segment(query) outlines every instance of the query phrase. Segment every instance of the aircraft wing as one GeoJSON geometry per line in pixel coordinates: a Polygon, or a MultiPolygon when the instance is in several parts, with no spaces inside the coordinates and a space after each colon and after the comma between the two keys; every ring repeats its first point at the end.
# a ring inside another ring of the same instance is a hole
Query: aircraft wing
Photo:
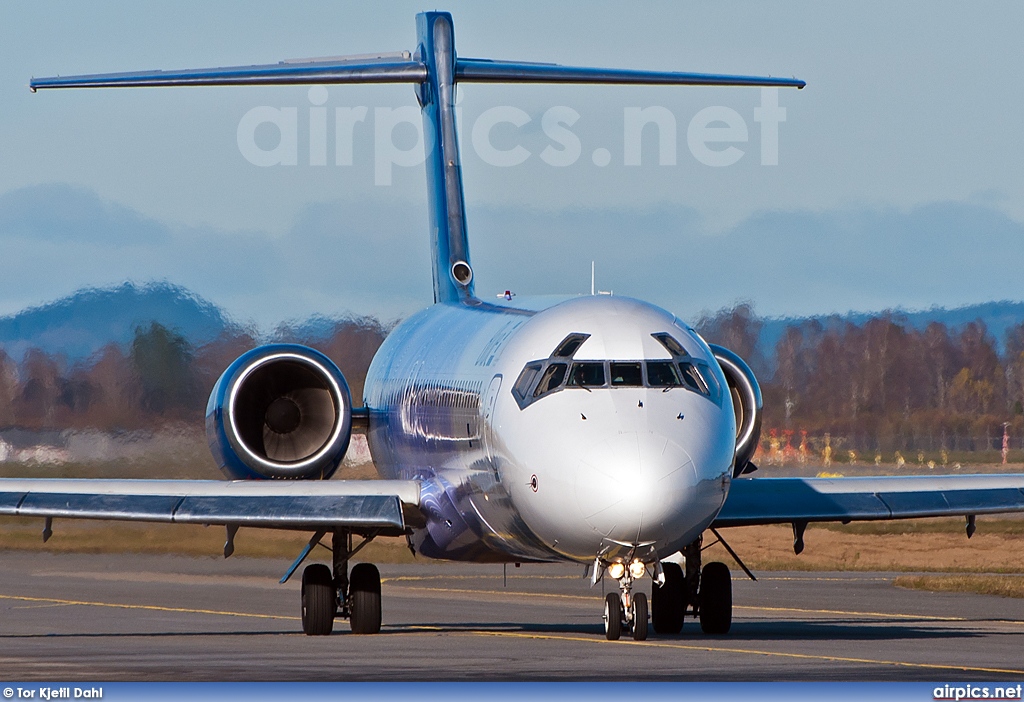
{"type": "Polygon", "coordinates": [[[378,480],[288,481],[145,480],[68,479],[0,479],[0,515],[222,525],[277,528],[312,531],[343,527],[376,531],[382,535],[401,535],[422,518],[419,509],[420,485],[418,481],[378,480]]]}
{"type": "Polygon", "coordinates": [[[719,527],[830,521],[858,521],[947,516],[965,516],[1024,511],[1024,474],[994,474],[990,475],[894,476],[836,478],[779,477],[775,478],[741,478],[732,480],[726,502],[712,526],[719,527]]]}

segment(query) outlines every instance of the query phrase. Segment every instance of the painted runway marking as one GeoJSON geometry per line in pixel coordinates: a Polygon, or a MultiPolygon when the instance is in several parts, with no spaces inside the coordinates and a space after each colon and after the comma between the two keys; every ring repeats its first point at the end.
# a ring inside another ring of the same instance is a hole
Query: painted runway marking
{"type": "MultiPolygon", "coordinates": [[[[898,613],[871,612],[783,607],[733,605],[734,610],[740,610],[804,614],[811,614],[835,616],[929,621],[942,622],[971,622],[968,618],[961,617],[898,613]]],[[[508,590],[492,590],[457,588],[446,588],[407,586],[395,586],[404,590],[459,594],[476,594],[490,596],[512,596],[530,598],[568,599],[589,602],[602,599],[601,595],[576,595],[552,593],[544,593],[508,590]]],[[[1024,624],[1024,622],[1013,620],[997,620],[1001,623],[1016,624],[1024,624]]]]}
{"type": "MultiPolygon", "coordinates": [[[[35,606],[70,606],[74,605],[213,615],[295,621],[300,617],[203,609],[177,608],[154,605],[139,605],[18,596],[0,595],[0,599],[41,603],[35,606]]],[[[971,619],[960,617],[913,614],[779,607],[734,605],[734,609],[738,610],[854,617],[968,623],[971,619]]],[[[406,586],[396,586],[405,590],[458,594],[475,594],[491,596],[516,596],[590,602],[600,599],[597,595],[577,595],[504,590],[500,591],[459,588],[441,588],[406,586]]],[[[987,623],[1000,623],[1020,625],[1024,622],[1017,620],[991,620],[987,623]]],[[[383,580],[381,584],[400,580],[399,579],[383,580]]]]}
{"type": "Polygon", "coordinates": [[[758,581],[786,581],[809,582],[892,582],[897,576],[887,576],[857,577],[855,574],[847,577],[840,577],[832,576],[828,577],[818,576],[765,576],[759,577],[758,581]]]}
{"type": "MultiPolygon", "coordinates": [[[[1024,669],[1009,669],[949,664],[928,663],[840,656],[807,654],[730,647],[699,645],[670,642],[609,641],[599,636],[579,636],[485,630],[454,630],[434,625],[416,625],[404,627],[406,635],[425,635],[443,632],[450,636],[498,637],[539,640],[551,640],[600,644],[615,644],[620,645],[761,656],[792,659],[952,671],[978,672],[996,674],[1024,675],[1024,669]]],[[[0,599],[67,606],[71,605],[105,607],[119,609],[157,611],[296,621],[299,617],[261,614],[221,610],[179,608],[151,605],[140,605],[6,595],[0,595],[0,599]]],[[[752,607],[748,609],[772,609],[784,611],[830,612],[827,610],[798,610],[790,608],[758,608],[752,607]]],[[[942,621],[966,621],[961,619],[932,617],[930,619],[942,621]]],[[[848,614],[872,616],[898,616],[853,612],[848,614]]],[[[449,592],[482,592],[467,590],[443,590],[449,592]]],[[[547,595],[555,597],[579,597],[570,595],[547,595]]],[[[520,593],[536,596],[537,593],[520,593]]]]}
{"type": "MultiPolygon", "coordinates": [[[[393,588],[416,592],[430,592],[460,594],[474,594],[503,597],[512,596],[521,596],[529,598],[535,597],[578,600],[590,602],[603,601],[599,595],[577,595],[553,593],[546,593],[506,590],[497,591],[493,590],[425,587],[397,585],[393,588]]],[[[384,580],[381,584],[388,584],[384,580]]]]}
{"type": "Polygon", "coordinates": [[[5,600],[44,603],[66,606],[73,605],[103,607],[121,609],[215,615],[239,617],[296,621],[300,617],[237,612],[231,611],[202,609],[180,608],[152,605],[140,605],[117,603],[111,603],[91,601],[81,601],[52,598],[43,598],[8,595],[0,595],[0,599],[5,600]]]}
{"type": "Polygon", "coordinates": [[[840,616],[855,616],[869,618],[889,618],[919,620],[947,622],[967,622],[971,620],[963,617],[943,616],[916,614],[873,612],[862,612],[838,610],[816,609],[784,607],[754,606],[733,605],[733,609],[775,612],[788,612],[804,614],[822,614],[840,616]]]}
{"type": "Polygon", "coordinates": [[[1007,669],[947,664],[936,664],[836,656],[805,654],[725,647],[720,647],[680,644],[668,642],[611,641],[601,638],[588,638],[576,636],[487,631],[483,632],[471,632],[472,635],[549,640],[574,641],[602,644],[614,644],[645,647],[678,649],[716,653],[728,653],[832,662],[850,663],[927,669],[1019,675],[1024,675],[1024,669],[1007,669]]]}
{"type": "MultiPolygon", "coordinates": [[[[382,582],[441,580],[463,580],[502,579],[503,575],[431,575],[429,576],[398,576],[387,578],[382,578],[382,582]]],[[[584,580],[581,576],[564,575],[559,576],[547,575],[515,575],[509,574],[506,579],[511,580],[517,579],[522,580],[584,580]]]]}

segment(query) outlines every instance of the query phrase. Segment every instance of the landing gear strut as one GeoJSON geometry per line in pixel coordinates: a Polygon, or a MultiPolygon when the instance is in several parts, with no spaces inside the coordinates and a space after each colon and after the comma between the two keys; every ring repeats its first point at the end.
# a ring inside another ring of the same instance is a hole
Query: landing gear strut
{"type": "Polygon", "coordinates": [[[304,633],[311,636],[328,635],[332,632],[335,618],[349,618],[353,634],[375,634],[381,630],[381,588],[379,571],[373,564],[361,563],[354,566],[349,574],[348,564],[351,557],[376,535],[371,534],[353,550],[351,531],[338,529],[334,531],[332,538],[332,569],[322,564],[311,564],[303,570],[301,598],[302,625],[304,633]]]}
{"type": "Polygon", "coordinates": [[[606,596],[604,617],[606,638],[610,640],[618,640],[624,628],[631,632],[634,640],[641,641],[646,640],[648,633],[648,602],[646,594],[640,592],[632,594],[633,577],[627,570],[618,582],[620,593],[610,593],[606,596]]]}

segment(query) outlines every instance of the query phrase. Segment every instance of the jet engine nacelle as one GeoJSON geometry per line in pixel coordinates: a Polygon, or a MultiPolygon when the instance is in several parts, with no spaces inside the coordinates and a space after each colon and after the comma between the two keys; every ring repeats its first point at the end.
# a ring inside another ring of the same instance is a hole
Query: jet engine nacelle
{"type": "Polygon", "coordinates": [[[736,419],[737,433],[736,454],[733,474],[734,478],[756,469],[750,462],[757,448],[760,438],[763,404],[761,391],[755,376],[747,364],[736,354],[728,349],[715,345],[709,345],[725,376],[733,403],[736,419]]]}
{"type": "Polygon", "coordinates": [[[208,442],[214,457],[223,472],[231,479],[328,479],[337,470],[349,446],[352,423],[352,403],[350,390],[342,373],[330,359],[314,349],[294,344],[269,344],[248,351],[232,363],[215,384],[208,403],[206,421],[208,442]]]}

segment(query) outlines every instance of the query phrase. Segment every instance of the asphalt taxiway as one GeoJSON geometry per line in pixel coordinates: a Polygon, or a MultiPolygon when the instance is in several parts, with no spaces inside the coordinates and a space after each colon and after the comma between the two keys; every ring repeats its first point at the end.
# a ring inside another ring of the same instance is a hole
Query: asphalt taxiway
{"type": "Polygon", "coordinates": [[[58,555],[0,551],[0,677],[9,680],[336,680],[939,680],[1024,680],[1024,601],[987,596],[917,592],[893,587],[893,573],[762,573],[757,584],[734,576],[734,624],[728,636],[706,637],[690,619],[679,636],[652,635],[646,642],[605,641],[601,622],[602,584],[591,589],[580,568],[554,565],[509,566],[506,580],[500,565],[419,564],[382,566],[384,625],[380,636],[354,636],[341,621],[331,637],[306,637],[300,632],[298,583],[276,584],[287,563],[267,560],[124,555],[58,555]]]}

